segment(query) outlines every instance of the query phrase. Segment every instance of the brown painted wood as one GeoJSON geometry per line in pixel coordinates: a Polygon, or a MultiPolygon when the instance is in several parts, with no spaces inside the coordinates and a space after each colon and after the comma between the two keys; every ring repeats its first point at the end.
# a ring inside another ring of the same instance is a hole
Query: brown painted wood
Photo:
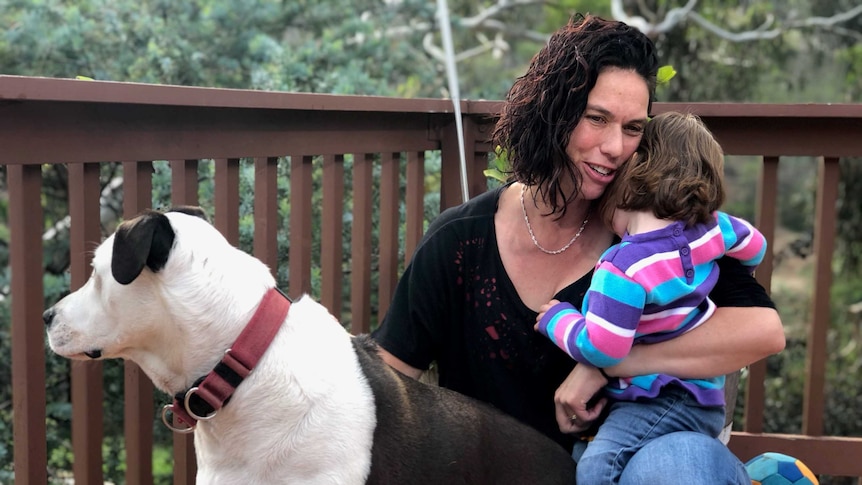
{"type": "MultiPolygon", "coordinates": [[[[771,280],[773,265],[776,221],[777,215],[775,207],[777,201],[778,171],[779,157],[764,157],[762,171],[757,188],[756,207],[756,218],[755,223],[768,241],[768,249],[763,262],[758,267],[755,275],[759,283],[769,292],[771,287],[771,280]]],[[[763,432],[765,405],[765,394],[764,383],[766,376],[766,360],[764,359],[749,366],[746,384],[746,395],[744,410],[744,430],[753,433],[763,432]]]]}
{"type": "Polygon", "coordinates": [[[194,206],[199,204],[198,193],[198,178],[197,171],[198,159],[186,159],[184,160],[174,160],[170,161],[172,181],[171,182],[171,202],[173,206],[186,205],[190,205],[194,206]]]}
{"type": "Polygon", "coordinates": [[[728,445],[733,452],[744,462],[767,450],[786,454],[802,460],[815,474],[820,475],[862,477],[862,462],[859,458],[862,454],[862,438],[856,437],[826,437],[789,434],[758,434],[739,432],[734,432],[728,445]]]}
{"type": "Polygon", "coordinates": [[[374,154],[355,154],[353,164],[353,195],[351,237],[351,255],[352,263],[350,269],[351,295],[350,330],[353,334],[369,333],[370,329],[371,301],[371,282],[372,260],[374,249],[372,239],[373,178],[374,154]]]}
{"type": "MultiPolygon", "coordinates": [[[[197,159],[185,159],[183,160],[171,160],[171,197],[172,205],[198,205],[197,159]]],[[[197,468],[196,465],[193,434],[183,434],[173,433],[173,444],[174,472],[173,481],[175,485],[194,485],[197,468]]],[[[177,421],[174,417],[174,425],[178,427],[184,427],[177,421]]]]}
{"type": "Polygon", "coordinates": [[[832,259],[836,230],[835,217],[838,194],[839,160],[835,158],[825,158],[819,165],[815,215],[814,240],[815,274],[813,284],[812,311],[812,323],[810,327],[806,344],[806,374],[803,407],[803,417],[802,432],[807,435],[821,435],[824,429],[823,425],[825,417],[825,371],[827,358],[827,336],[831,318],[830,291],[832,280],[832,259]]]}
{"type": "Polygon", "coordinates": [[[13,277],[11,281],[11,345],[13,409],[13,457],[16,481],[23,483],[48,483],[47,472],[45,364],[45,330],[41,315],[44,310],[42,249],[43,213],[41,203],[41,167],[37,165],[12,165],[7,167],[10,266],[13,277]]]}
{"type": "Polygon", "coordinates": [[[255,108],[266,109],[350,112],[402,112],[406,111],[454,113],[451,100],[443,99],[413,98],[407,99],[377,96],[350,96],[326,94],[292,93],[251,90],[129,83],[0,75],[0,100],[58,101],[69,102],[88,102],[104,104],[132,104],[195,107],[229,107],[246,109],[255,108]]]}
{"type": "Polygon", "coordinates": [[[438,143],[429,134],[430,121],[441,116],[427,113],[367,113],[357,114],[311,111],[253,110],[234,108],[212,108],[169,106],[57,103],[43,102],[0,105],[0,130],[10,133],[4,149],[14,163],[60,163],[130,159],[171,160],[217,158],[267,157],[290,153],[312,154],[391,151],[393,145],[413,150],[438,149],[438,143]],[[52,143],[35,143],[51,136],[52,143]]]}
{"type": "Polygon", "coordinates": [[[380,209],[378,273],[378,323],[382,322],[388,309],[396,287],[402,260],[399,256],[398,234],[399,232],[400,196],[399,192],[401,167],[401,154],[396,152],[381,153],[380,200],[380,209]]]}
{"type": "Polygon", "coordinates": [[[278,157],[257,157],[255,161],[254,200],[254,234],[253,251],[254,255],[268,266],[273,277],[277,277],[279,265],[277,239],[279,227],[278,200],[278,157]]]}
{"type": "Polygon", "coordinates": [[[220,158],[215,160],[214,193],[214,225],[225,237],[229,243],[235,246],[239,247],[239,188],[240,178],[239,174],[240,164],[240,158],[220,158]]]}
{"type": "Polygon", "coordinates": [[[313,160],[312,156],[291,155],[290,182],[290,216],[289,225],[290,231],[289,240],[290,244],[289,255],[289,295],[293,298],[299,298],[302,294],[311,292],[312,217],[312,196],[313,192],[312,181],[313,160]]]}
{"type": "Polygon", "coordinates": [[[341,320],[343,271],[342,263],[343,247],[344,181],[344,160],[343,155],[323,155],[323,204],[321,218],[320,260],[321,276],[321,303],[337,318],[341,320]]]}
{"type": "Polygon", "coordinates": [[[407,152],[406,184],[406,224],[404,256],[406,265],[408,263],[420,241],[424,230],[424,209],[425,181],[424,152],[407,152]]]}
{"type": "MultiPolygon", "coordinates": [[[[72,408],[72,443],[74,456],[73,469],[76,482],[85,483],[103,483],[102,462],[103,420],[103,365],[101,361],[75,361],[71,362],[72,408]]],[[[71,219],[70,232],[70,261],[71,277],[70,290],[74,291],[84,285],[92,273],[92,252],[102,239],[100,224],[100,167],[98,163],[70,164],[69,169],[69,210],[71,219]]]]}
{"type": "MultiPolygon", "coordinates": [[[[154,482],[152,466],[154,435],[153,428],[154,416],[153,407],[154,389],[152,383],[136,363],[128,360],[123,362],[124,368],[124,424],[126,460],[126,482],[130,485],[150,485],[154,482]]],[[[153,167],[151,162],[137,162],[131,161],[123,163],[124,190],[123,213],[125,219],[130,219],[151,205],[153,167]]]]}

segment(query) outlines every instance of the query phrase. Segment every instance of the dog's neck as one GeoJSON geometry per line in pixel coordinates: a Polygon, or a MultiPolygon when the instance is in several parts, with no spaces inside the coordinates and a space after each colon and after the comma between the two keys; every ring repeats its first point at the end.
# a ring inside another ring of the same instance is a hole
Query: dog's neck
{"type": "MultiPolygon", "coordinates": [[[[267,292],[251,319],[232,346],[226,350],[220,362],[204,377],[196,381],[194,386],[175,395],[174,403],[165,407],[170,411],[191,430],[196,426],[197,421],[211,418],[225,405],[236,389],[251,372],[268,348],[285,319],[290,305],[290,299],[276,287],[267,292]]],[[[177,430],[166,418],[165,423],[169,428],[177,430]]]]}
{"type": "MultiPolygon", "coordinates": [[[[165,302],[157,307],[165,309],[163,314],[157,317],[172,323],[158,326],[169,331],[153,339],[147,348],[133,349],[133,355],[125,356],[138,363],[158,388],[171,396],[191,386],[196,378],[207,374],[221,359],[225,350],[230,348],[251,319],[263,297],[275,284],[269,269],[258,260],[233,247],[231,252],[208,258],[205,273],[198,270],[192,272],[185,268],[166,268],[178,277],[169,284],[160,286],[153,300],[165,302]],[[248,277],[251,272],[257,274],[255,278],[248,277]],[[196,278],[190,278],[185,274],[195,274],[196,278]],[[182,288],[182,292],[175,292],[174,288],[182,288]]],[[[189,264],[178,260],[175,264],[189,264]]]]}
{"type": "MultiPolygon", "coordinates": [[[[171,396],[191,386],[196,378],[206,374],[216,365],[223,354],[232,344],[250,319],[257,305],[233,319],[235,323],[206,321],[197,328],[207,328],[205,335],[188,331],[196,327],[166,326],[172,329],[160,335],[141,347],[130,349],[123,357],[137,363],[157,388],[171,396]]],[[[171,316],[166,316],[167,321],[171,320],[171,316]]]]}

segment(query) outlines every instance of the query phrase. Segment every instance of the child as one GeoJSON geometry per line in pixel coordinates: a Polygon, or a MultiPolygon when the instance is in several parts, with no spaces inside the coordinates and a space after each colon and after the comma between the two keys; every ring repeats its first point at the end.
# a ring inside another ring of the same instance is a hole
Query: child
{"type": "MultiPolygon", "coordinates": [[[[603,219],[622,239],[601,256],[580,313],[571,304],[554,301],[542,306],[535,327],[581,364],[602,368],[616,365],[629,353],[632,345],[664,341],[693,329],[709,318],[716,306],[707,298],[719,275],[716,260],[727,254],[739,260],[753,271],[765,254],[766,242],[762,234],[746,221],[717,211],[723,201],[723,152],[704,124],[694,115],[671,112],[658,115],[647,123],[640,146],[609,186],[599,211],[603,219]]],[[[610,379],[604,391],[611,400],[609,415],[578,460],[577,483],[616,483],[629,458],[652,438],[676,431],[697,431],[716,437],[724,425],[724,376],[707,379],[682,379],[667,375],[654,374],[610,379]]]]}

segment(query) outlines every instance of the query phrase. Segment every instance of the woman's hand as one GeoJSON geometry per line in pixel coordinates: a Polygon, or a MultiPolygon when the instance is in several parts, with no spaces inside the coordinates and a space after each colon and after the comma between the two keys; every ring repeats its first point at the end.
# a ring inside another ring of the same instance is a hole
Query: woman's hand
{"type": "Polygon", "coordinates": [[[590,402],[607,382],[597,368],[582,364],[577,364],[555,393],[555,401],[556,417],[561,433],[575,433],[587,430],[599,416],[607,403],[607,399],[603,397],[595,403],[590,402]],[[590,403],[592,407],[587,408],[590,403]]]}

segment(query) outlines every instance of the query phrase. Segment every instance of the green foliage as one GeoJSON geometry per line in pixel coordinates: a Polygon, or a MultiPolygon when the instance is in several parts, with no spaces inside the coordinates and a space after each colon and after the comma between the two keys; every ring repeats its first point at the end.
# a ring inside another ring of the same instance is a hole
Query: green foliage
{"type": "Polygon", "coordinates": [[[575,13],[592,14],[608,19],[612,19],[610,8],[610,3],[606,0],[560,0],[562,1],[548,3],[545,7],[545,20],[542,31],[551,32],[566,24],[570,17],[575,13]]]}
{"type": "Polygon", "coordinates": [[[489,162],[490,168],[483,170],[483,174],[490,179],[495,180],[500,183],[505,183],[509,180],[510,166],[508,152],[509,151],[499,146],[497,146],[494,152],[494,155],[489,162]]]}
{"type": "Polygon", "coordinates": [[[659,68],[657,74],[657,84],[660,86],[668,84],[673,77],[678,73],[672,66],[668,65],[664,65],[659,68]]]}
{"type": "Polygon", "coordinates": [[[848,88],[846,102],[852,102],[862,98],[862,45],[856,44],[847,47],[839,51],[836,56],[838,60],[846,64],[848,67],[845,77],[845,84],[848,88]]]}
{"type": "MultiPolygon", "coordinates": [[[[838,260],[838,272],[842,277],[858,275],[862,270],[862,211],[859,210],[862,206],[862,157],[847,157],[840,161],[841,182],[839,186],[839,198],[837,212],[837,244],[840,250],[835,253],[838,260]]],[[[860,294],[857,301],[862,301],[862,294],[860,294]]]]}

